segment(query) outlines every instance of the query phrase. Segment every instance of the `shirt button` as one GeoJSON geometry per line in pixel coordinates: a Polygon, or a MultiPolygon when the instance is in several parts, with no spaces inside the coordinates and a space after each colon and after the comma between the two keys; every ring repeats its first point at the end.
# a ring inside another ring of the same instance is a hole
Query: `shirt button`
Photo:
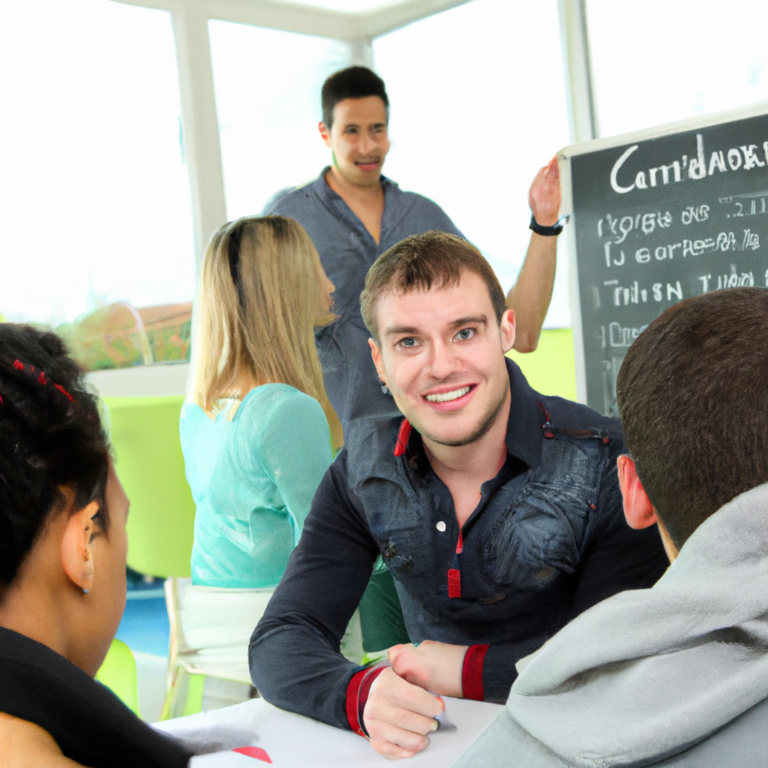
{"type": "Polygon", "coordinates": [[[439,521],[436,525],[437,530],[440,532],[444,532],[446,529],[446,523],[443,521],[439,521]]]}

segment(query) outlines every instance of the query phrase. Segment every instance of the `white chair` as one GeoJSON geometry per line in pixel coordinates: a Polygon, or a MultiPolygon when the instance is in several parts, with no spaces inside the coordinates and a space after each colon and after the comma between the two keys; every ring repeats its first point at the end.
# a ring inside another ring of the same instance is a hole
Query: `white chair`
{"type": "Polygon", "coordinates": [[[194,586],[189,578],[170,577],[165,583],[165,593],[170,625],[170,639],[168,677],[168,691],[161,720],[201,711],[204,679],[213,678],[230,682],[235,692],[221,701],[222,706],[251,698],[253,694],[248,661],[248,647],[252,632],[266,608],[275,589],[235,589],[194,586]]]}

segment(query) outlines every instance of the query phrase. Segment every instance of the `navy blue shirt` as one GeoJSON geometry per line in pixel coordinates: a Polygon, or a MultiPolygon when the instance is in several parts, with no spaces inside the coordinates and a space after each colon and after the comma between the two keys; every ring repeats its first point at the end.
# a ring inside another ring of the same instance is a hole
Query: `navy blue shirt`
{"type": "Polygon", "coordinates": [[[598,602],[624,589],[650,587],[669,566],[656,528],[635,532],[625,523],[615,461],[624,448],[619,421],[605,417],[582,405],[533,391],[514,362],[507,360],[511,392],[511,408],[506,437],[508,458],[496,477],[482,485],[480,503],[462,527],[463,550],[457,558],[459,528],[451,493],[428,464],[418,432],[412,431],[404,456],[393,453],[402,419],[361,421],[321,483],[296,550],[292,553],[287,570],[251,640],[250,659],[253,681],[265,698],[281,707],[348,729],[344,705],[347,685],[359,668],[339,655],[339,642],[368,582],[375,559],[380,555],[394,576],[408,632],[413,642],[428,639],[461,645],[490,644],[481,672],[485,699],[503,703],[516,676],[515,663],[539,647],[572,618],[598,602]],[[450,587],[449,571],[459,571],[460,594],[450,587]]]}
{"type": "Polygon", "coordinates": [[[371,357],[368,341],[369,335],[361,317],[359,300],[369,268],[380,255],[405,237],[435,230],[462,236],[451,220],[438,205],[423,196],[401,190],[397,184],[382,175],[381,180],[385,202],[378,245],[359,219],[338,194],[325,182],[326,167],[316,180],[304,186],[279,193],[267,203],[263,213],[294,218],[307,231],[317,250],[326,273],[335,286],[334,311],[339,319],[317,332],[317,344],[327,396],[346,430],[351,420],[366,416],[394,417],[399,414],[393,398],[383,393],[371,357]]]}

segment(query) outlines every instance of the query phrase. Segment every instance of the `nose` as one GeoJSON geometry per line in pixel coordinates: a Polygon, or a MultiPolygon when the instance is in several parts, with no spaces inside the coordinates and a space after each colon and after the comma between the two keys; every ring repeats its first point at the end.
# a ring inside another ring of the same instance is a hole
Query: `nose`
{"type": "Polygon", "coordinates": [[[451,344],[438,340],[431,345],[428,359],[425,366],[425,372],[432,378],[439,381],[447,379],[452,374],[461,370],[462,364],[457,354],[455,347],[451,344]]]}
{"type": "Polygon", "coordinates": [[[378,143],[375,137],[368,132],[362,132],[362,135],[360,145],[360,150],[362,154],[367,155],[375,151],[378,147],[378,143]]]}

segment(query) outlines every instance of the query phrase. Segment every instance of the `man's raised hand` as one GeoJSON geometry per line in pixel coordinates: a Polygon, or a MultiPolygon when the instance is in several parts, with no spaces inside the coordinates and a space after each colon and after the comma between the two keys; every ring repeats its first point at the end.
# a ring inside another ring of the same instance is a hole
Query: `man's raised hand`
{"type": "Polygon", "coordinates": [[[558,220],[561,202],[561,192],[559,168],[556,155],[547,165],[540,169],[533,181],[529,191],[529,205],[537,223],[543,226],[553,226],[558,220]]]}

